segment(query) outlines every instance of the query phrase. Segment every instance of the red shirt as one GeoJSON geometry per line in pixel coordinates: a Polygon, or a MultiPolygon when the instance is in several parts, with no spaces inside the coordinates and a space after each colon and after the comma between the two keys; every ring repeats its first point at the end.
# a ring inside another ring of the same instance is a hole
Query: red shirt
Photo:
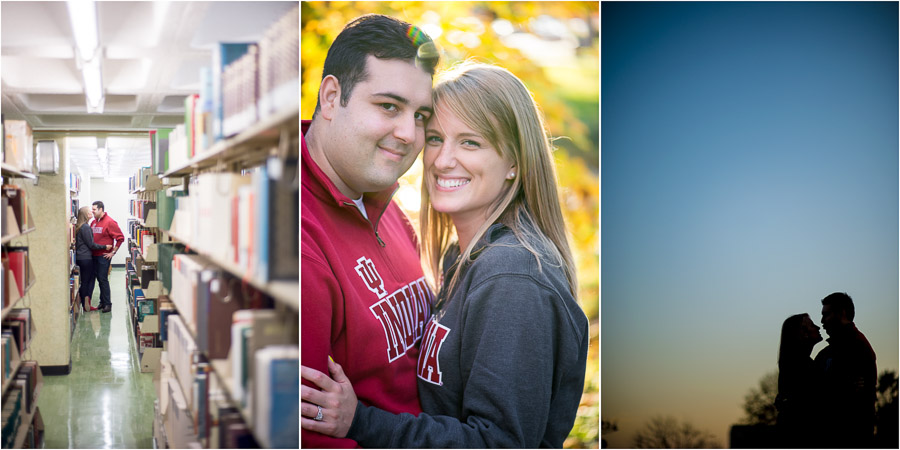
{"type": "MultiPolygon", "coordinates": [[[[369,219],[364,218],[351,199],[342,194],[311,158],[304,137],[310,122],[302,121],[301,224],[301,363],[328,375],[327,361],[329,354],[343,368],[361,402],[394,413],[408,412],[417,415],[421,412],[417,391],[416,368],[419,351],[419,344],[434,296],[425,282],[418,254],[416,235],[408,219],[391,198],[397,186],[382,192],[364,194],[364,202],[369,219]]],[[[310,448],[337,447],[349,448],[358,446],[354,440],[336,439],[301,429],[301,446],[310,448]]],[[[303,385],[313,386],[304,379],[303,385]]]]}
{"type": "MultiPolygon", "coordinates": [[[[124,236],[118,225],[105,211],[103,215],[100,219],[95,219],[90,225],[92,229],[94,242],[100,245],[113,245],[113,249],[117,249],[124,241],[124,236]]],[[[111,250],[92,250],[93,256],[101,256],[111,250]]]]}

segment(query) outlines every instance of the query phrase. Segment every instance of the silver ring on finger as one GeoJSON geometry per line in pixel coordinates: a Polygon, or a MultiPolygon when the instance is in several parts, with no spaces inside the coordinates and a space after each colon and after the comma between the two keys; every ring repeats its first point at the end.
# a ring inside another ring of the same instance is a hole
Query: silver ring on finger
{"type": "Polygon", "coordinates": [[[322,421],[323,419],[323,411],[322,407],[317,405],[317,414],[314,418],[315,421],[322,421]]]}

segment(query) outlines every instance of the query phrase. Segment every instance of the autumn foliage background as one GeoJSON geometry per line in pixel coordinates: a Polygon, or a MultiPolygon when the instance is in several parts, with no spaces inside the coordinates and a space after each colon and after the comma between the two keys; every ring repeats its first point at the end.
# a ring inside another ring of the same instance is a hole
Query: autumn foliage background
{"type": "MultiPolygon", "coordinates": [[[[520,78],[530,90],[543,111],[549,133],[554,140],[560,197],[576,260],[579,285],[579,300],[591,323],[591,342],[583,396],[574,428],[565,444],[565,448],[599,448],[599,181],[599,15],[597,2],[301,2],[301,119],[310,119],[313,113],[324,60],[329,46],[347,22],[363,14],[376,13],[391,15],[418,26],[432,37],[442,52],[438,70],[468,58],[505,67],[520,78]]],[[[400,181],[401,187],[395,199],[415,222],[418,218],[422,167],[421,158],[400,181]]]]}

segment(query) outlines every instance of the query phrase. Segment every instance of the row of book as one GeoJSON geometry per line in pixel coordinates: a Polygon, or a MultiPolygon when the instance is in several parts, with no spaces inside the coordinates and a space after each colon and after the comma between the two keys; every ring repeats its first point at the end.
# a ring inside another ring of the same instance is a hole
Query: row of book
{"type": "Polygon", "coordinates": [[[4,184],[0,189],[0,200],[2,200],[2,209],[4,217],[11,209],[12,215],[15,219],[15,224],[10,224],[8,218],[4,218],[2,222],[2,236],[14,235],[32,228],[33,224],[30,223],[28,209],[28,200],[24,190],[21,186],[10,184],[4,184]],[[12,228],[17,227],[17,229],[12,228]]]}
{"type": "Polygon", "coordinates": [[[0,333],[0,343],[2,343],[2,358],[0,358],[0,364],[2,364],[2,369],[0,369],[0,375],[2,375],[2,380],[4,387],[10,378],[15,375],[20,358],[20,352],[18,351],[18,347],[11,333],[0,333]]]}
{"type": "Polygon", "coordinates": [[[32,127],[24,120],[7,120],[3,119],[2,123],[4,139],[3,140],[3,163],[17,170],[24,172],[32,172],[34,164],[34,148],[32,127]]]}
{"type": "Polygon", "coordinates": [[[80,274],[73,272],[69,275],[70,298],[70,302],[68,310],[69,319],[70,341],[74,336],[76,325],[76,320],[82,311],[81,306],[81,299],[79,298],[80,274]]]}
{"type": "Polygon", "coordinates": [[[261,120],[279,111],[296,107],[299,96],[299,12],[297,6],[283,16],[271,27],[264,34],[259,44],[259,115],[261,120]]]}
{"type": "Polygon", "coordinates": [[[142,222],[146,222],[149,216],[151,211],[156,209],[156,202],[147,200],[131,199],[129,206],[129,214],[133,217],[139,218],[142,222]]]}
{"type": "Polygon", "coordinates": [[[299,52],[299,23],[298,8],[295,7],[268,29],[259,43],[249,45],[245,54],[224,68],[222,75],[223,94],[222,131],[225,136],[230,136],[278,111],[295,107],[299,92],[298,56],[299,52]]]}
{"type": "Polygon", "coordinates": [[[299,8],[294,8],[268,28],[259,43],[220,43],[214,48],[211,66],[201,69],[201,91],[185,97],[185,122],[176,126],[168,136],[167,149],[159,148],[167,156],[158,158],[157,172],[163,172],[170,167],[181,167],[192,158],[209,150],[216,142],[236,134],[257,122],[279,111],[296,109],[299,96],[299,8]],[[164,160],[166,165],[161,167],[164,160]]]}
{"type": "MultiPolygon", "coordinates": [[[[152,167],[142,167],[133,175],[129,179],[129,192],[133,192],[139,189],[160,189],[159,179],[152,173],[152,167]]],[[[153,141],[151,138],[151,144],[153,141]]]]}
{"type": "Polygon", "coordinates": [[[228,173],[200,174],[190,186],[190,195],[176,199],[174,217],[171,233],[180,239],[184,239],[192,248],[216,261],[222,261],[253,278],[264,282],[283,279],[296,280],[299,275],[298,249],[299,245],[299,192],[295,181],[282,169],[282,178],[272,178],[271,165],[282,164],[275,158],[270,158],[270,163],[254,169],[247,175],[228,173]]]}
{"type": "MultiPolygon", "coordinates": [[[[130,248],[133,261],[136,261],[140,255],[141,259],[145,259],[144,256],[149,254],[149,247],[156,243],[156,236],[155,231],[150,228],[144,226],[137,220],[133,219],[129,219],[127,223],[127,228],[132,239],[136,245],[134,248],[130,248]],[[139,252],[137,257],[135,251],[139,252]]],[[[137,268],[138,272],[141,268],[137,268]]]]}
{"type": "Polygon", "coordinates": [[[151,148],[151,168],[150,173],[158,174],[164,172],[169,166],[168,162],[169,144],[169,136],[174,129],[169,128],[150,130],[149,133],[151,148]]]}
{"type": "MultiPolygon", "coordinates": [[[[294,344],[287,344],[292,330],[285,324],[284,316],[271,309],[242,309],[234,313],[231,330],[231,348],[224,352],[230,360],[230,377],[229,396],[239,408],[249,411],[250,424],[263,446],[271,448],[296,448],[298,444],[299,396],[299,348],[294,344]]],[[[166,319],[167,339],[165,357],[171,366],[178,387],[184,395],[186,408],[190,410],[197,439],[210,437],[209,399],[210,372],[209,353],[201,350],[180,314],[173,314],[166,319]]]]}
{"type": "Polygon", "coordinates": [[[81,176],[75,173],[70,173],[68,179],[68,186],[71,191],[80,192],[81,190],[81,185],[82,181],[81,176]]]}
{"type": "Polygon", "coordinates": [[[19,354],[24,354],[33,335],[34,327],[30,308],[16,308],[10,310],[2,323],[2,334],[12,336],[17,347],[19,354]]]}
{"type": "Polygon", "coordinates": [[[11,246],[3,248],[2,255],[3,276],[2,274],[4,288],[2,292],[3,297],[2,302],[4,308],[8,306],[15,301],[24,296],[30,282],[34,278],[30,262],[28,248],[26,247],[16,247],[11,246]]]}
{"type": "Polygon", "coordinates": [[[70,216],[71,218],[75,218],[77,219],[78,212],[80,208],[80,201],[76,198],[72,198],[70,202],[70,216]]]}
{"type": "Polygon", "coordinates": [[[36,361],[24,361],[20,366],[15,378],[3,398],[2,409],[2,438],[3,448],[12,448],[21,426],[27,415],[35,411],[36,405],[36,391],[41,379],[40,370],[36,361]]]}

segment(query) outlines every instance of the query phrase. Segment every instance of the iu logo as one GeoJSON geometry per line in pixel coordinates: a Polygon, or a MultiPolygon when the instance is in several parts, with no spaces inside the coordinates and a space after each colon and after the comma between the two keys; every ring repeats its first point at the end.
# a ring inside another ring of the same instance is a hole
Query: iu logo
{"type": "Polygon", "coordinates": [[[384,287],[384,281],[378,273],[372,261],[364,256],[358,259],[355,269],[366,285],[368,289],[377,295],[379,299],[386,297],[387,293],[384,287]]]}
{"type": "Polygon", "coordinates": [[[439,356],[440,350],[450,330],[450,329],[440,324],[433,318],[426,327],[423,341],[422,350],[419,356],[417,375],[420,379],[433,384],[442,385],[442,373],[439,366],[439,356]]]}

